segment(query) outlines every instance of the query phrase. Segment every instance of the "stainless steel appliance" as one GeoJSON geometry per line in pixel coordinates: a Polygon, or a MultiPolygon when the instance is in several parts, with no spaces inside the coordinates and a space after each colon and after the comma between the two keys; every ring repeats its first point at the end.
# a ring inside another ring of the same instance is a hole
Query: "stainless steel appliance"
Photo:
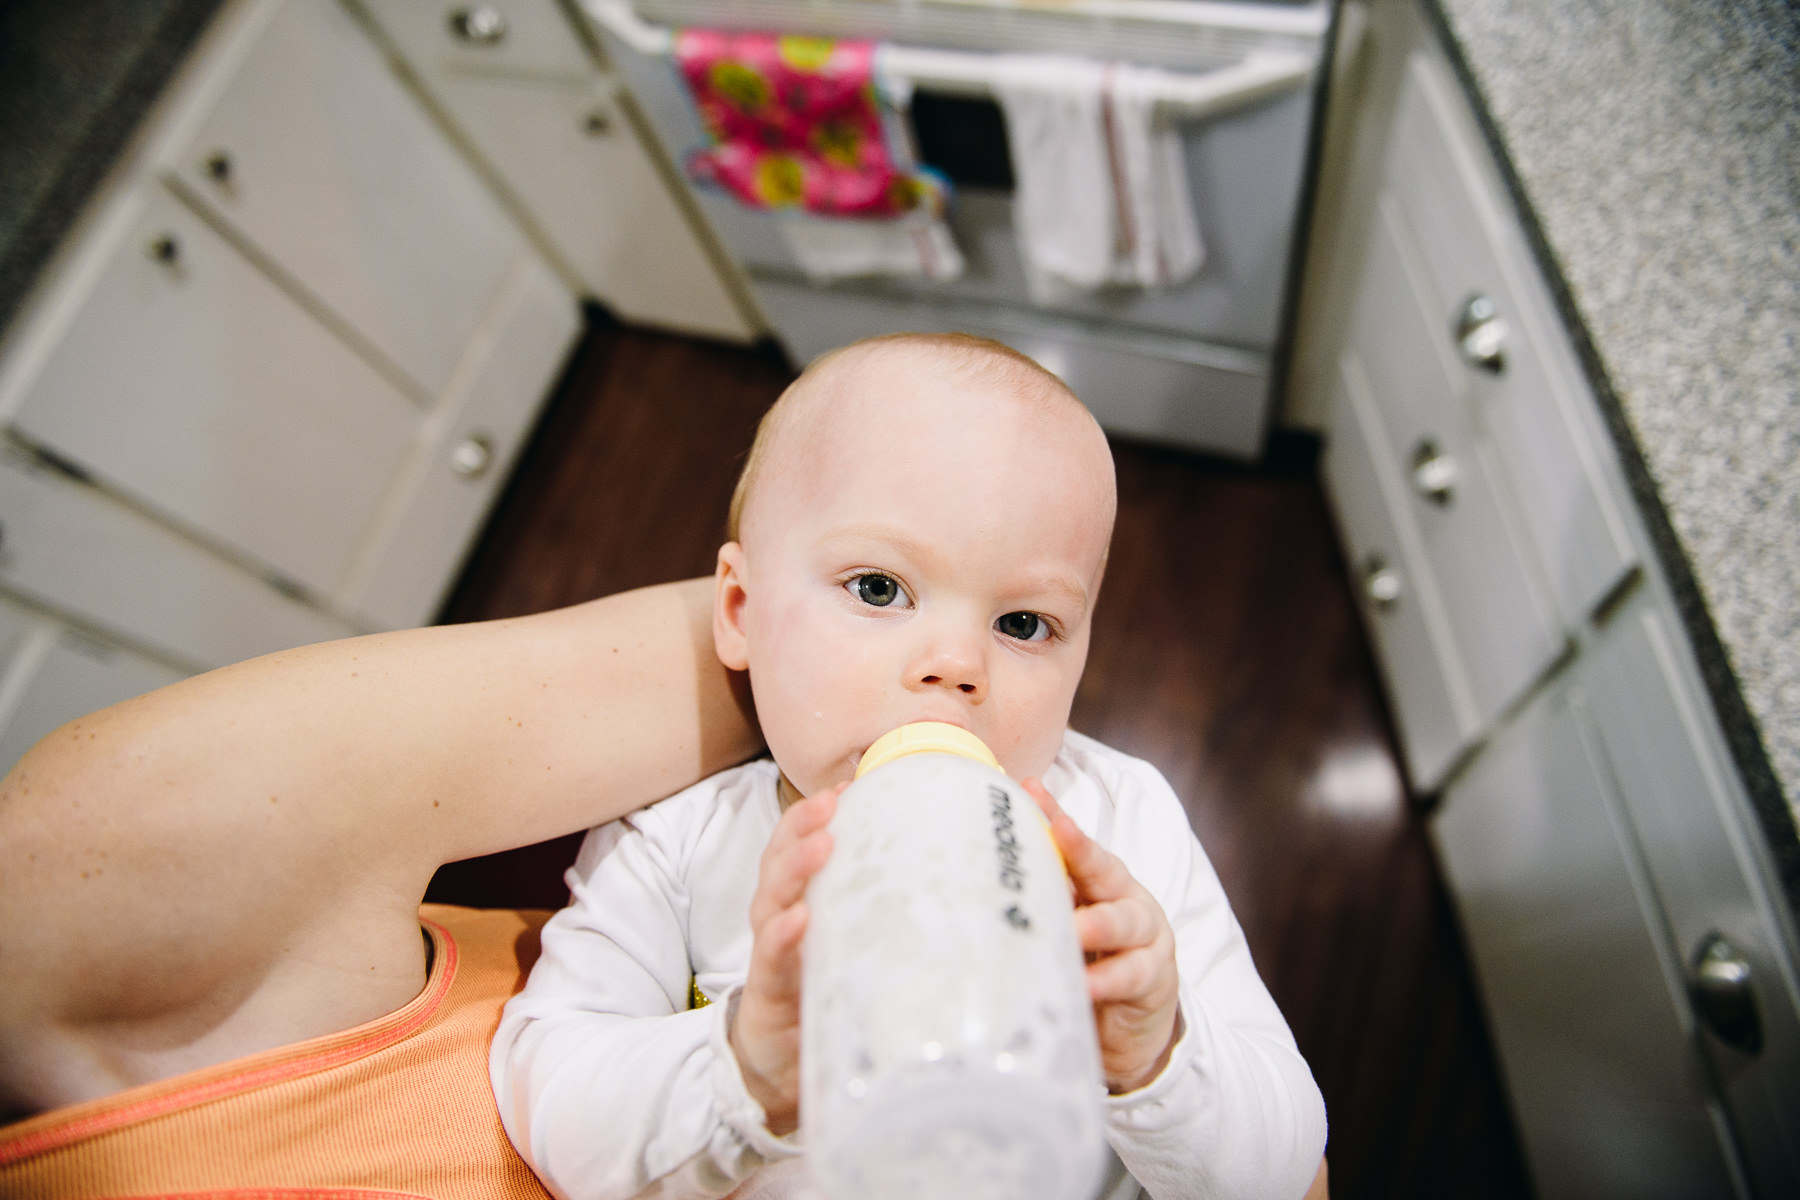
{"type": "Polygon", "coordinates": [[[1316,84],[1332,18],[1332,0],[1291,3],[1157,0],[1026,0],[583,0],[662,147],[678,162],[706,137],[668,53],[671,27],[692,26],[877,39],[903,48],[914,89],[912,115],[925,160],[946,170],[957,186],[949,224],[968,266],[954,282],[876,277],[819,284],[804,275],[775,214],[746,208],[722,193],[697,190],[701,211],[745,271],[768,324],[798,364],[857,337],[904,330],[961,330],[993,336],[1032,356],[1068,381],[1110,430],[1242,457],[1259,454],[1269,417],[1271,377],[1296,239],[1316,84]],[[1176,120],[1206,259],[1197,276],[1166,290],[1108,288],[1038,304],[1031,301],[1015,229],[1003,124],[985,93],[983,59],[1004,52],[1062,53],[1160,68],[1181,76],[1163,103],[1167,119],[1176,120]],[[934,117],[954,135],[935,148],[927,120],[934,117]]]}

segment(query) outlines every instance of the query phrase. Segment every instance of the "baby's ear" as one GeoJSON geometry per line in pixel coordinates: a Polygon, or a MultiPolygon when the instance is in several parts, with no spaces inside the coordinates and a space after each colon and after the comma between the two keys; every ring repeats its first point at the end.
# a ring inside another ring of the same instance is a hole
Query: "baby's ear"
{"type": "Polygon", "coordinates": [[[747,598],[744,550],[739,542],[729,542],[721,547],[717,555],[715,601],[713,613],[713,629],[716,655],[724,666],[731,670],[748,670],[747,637],[744,626],[744,611],[747,598]]]}

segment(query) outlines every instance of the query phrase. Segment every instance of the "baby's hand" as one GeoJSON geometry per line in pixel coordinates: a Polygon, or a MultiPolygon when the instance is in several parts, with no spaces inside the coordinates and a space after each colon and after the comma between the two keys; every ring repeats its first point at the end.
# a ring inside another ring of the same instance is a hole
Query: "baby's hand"
{"type": "Polygon", "coordinates": [[[800,946],[808,918],[804,898],[808,881],[823,866],[831,850],[831,838],[826,829],[843,786],[838,785],[793,804],[781,818],[763,854],[750,913],[754,942],[746,982],[731,1016],[729,1041],[750,1094],[763,1108],[769,1130],[780,1137],[797,1127],[801,976],[800,946]]]}
{"type": "Polygon", "coordinates": [[[1036,779],[1023,782],[1050,821],[1052,835],[1064,857],[1075,889],[1077,935],[1088,958],[1087,977],[1098,1029],[1104,1075],[1109,1090],[1116,1095],[1145,1086],[1161,1072],[1179,1035],[1179,985],[1173,932],[1159,903],[1117,857],[1086,836],[1036,779]]]}

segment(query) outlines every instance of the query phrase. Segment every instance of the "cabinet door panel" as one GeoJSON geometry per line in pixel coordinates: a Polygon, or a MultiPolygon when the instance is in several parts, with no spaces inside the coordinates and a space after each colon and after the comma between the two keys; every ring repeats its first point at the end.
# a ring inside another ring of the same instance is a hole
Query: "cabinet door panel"
{"type": "Polygon", "coordinates": [[[1756,1054],[1745,1054],[1710,1035],[1702,1038],[1741,1140],[1751,1177],[1761,1195],[1800,1195],[1800,994],[1791,947],[1784,945],[1783,897],[1760,882],[1777,876],[1762,860],[1761,834],[1750,812],[1737,810],[1705,747],[1704,714],[1683,698],[1695,695],[1679,683],[1677,644],[1666,621],[1639,596],[1594,654],[1596,709],[1606,751],[1623,787],[1626,808],[1640,838],[1649,872],[1686,969],[1710,933],[1726,935],[1748,965],[1764,1043],[1756,1054]]]}
{"type": "Polygon", "coordinates": [[[14,421],[19,430],[151,508],[323,595],[333,592],[417,434],[419,411],[366,363],[348,350],[201,222],[168,196],[152,191],[27,393],[14,421]],[[167,262],[145,251],[164,237],[174,248],[167,262]]]}
{"type": "Polygon", "coordinates": [[[1430,824],[1469,946],[1540,1198],[1729,1196],[1737,1192],[1727,1134],[1694,1048],[1678,967],[1608,777],[1597,765],[1580,699],[1561,690],[1532,708],[1522,723],[1484,749],[1482,757],[1448,792],[1430,824]]]}
{"type": "Polygon", "coordinates": [[[1494,719],[1537,678],[1562,649],[1563,639],[1490,473],[1439,337],[1421,300],[1416,274],[1416,254],[1391,204],[1381,204],[1358,288],[1350,345],[1366,377],[1380,424],[1378,452],[1387,456],[1392,476],[1402,482],[1395,520],[1413,525],[1443,601],[1462,665],[1482,716],[1494,719]],[[1421,486],[1427,457],[1452,472],[1435,498],[1421,486]]]}
{"type": "Polygon", "coordinates": [[[592,81],[562,82],[471,74],[446,74],[433,81],[434,92],[508,184],[586,289],[625,318],[671,328],[747,341],[753,335],[700,243],[636,135],[626,112],[612,97],[610,88],[592,81]]]}
{"type": "Polygon", "coordinates": [[[1419,568],[1420,554],[1415,537],[1392,521],[1400,486],[1378,446],[1378,424],[1368,387],[1354,358],[1347,355],[1340,367],[1330,401],[1332,420],[1323,466],[1323,479],[1332,499],[1367,621],[1392,704],[1411,785],[1420,792],[1430,792],[1482,728],[1480,711],[1458,664],[1449,622],[1431,574],[1419,568]],[[1369,594],[1379,586],[1374,576],[1385,569],[1392,591],[1386,600],[1369,594]]]}
{"type": "Polygon", "coordinates": [[[407,59],[430,74],[445,71],[478,71],[499,74],[527,74],[577,80],[592,75],[595,66],[555,0],[359,0],[400,47],[407,59]],[[468,19],[481,8],[498,18],[498,24],[468,19]]]}
{"type": "Polygon", "coordinates": [[[1453,365],[1515,483],[1518,508],[1533,537],[1543,569],[1566,620],[1579,622],[1636,560],[1629,535],[1603,484],[1595,448],[1577,412],[1591,404],[1548,294],[1539,281],[1513,215],[1481,162],[1479,138],[1459,114],[1460,97],[1444,74],[1423,58],[1414,58],[1402,93],[1393,146],[1385,173],[1422,250],[1430,332],[1440,347],[1452,348],[1461,307],[1477,293],[1491,298],[1508,327],[1503,368],[1495,374],[1452,358],[1453,365]]]}
{"type": "Polygon", "coordinates": [[[278,6],[172,166],[189,190],[416,384],[422,398],[438,395],[461,357],[463,345],[496,297],[524,243],[493,199],[387,67],[376,48],[336,3],[292,0],[278,6]],[[219,153],[230,163],[223,178],[211,174],[208,164],[219,153]]]}
{"type": "Polygon", "coordinates": [[[477,356],[482,367],[445,401],[444,420],[435,423],[401,492],[394,517],[377,539],[361,581],[352,588],[354,610],[375,627],[400,628],[431,621],[497,489],[504,483],[533,416],[581,326],[578,314],[562,283],[534,258],[524,260],[493,325],[483,332],[488,352],[477,356]]]}

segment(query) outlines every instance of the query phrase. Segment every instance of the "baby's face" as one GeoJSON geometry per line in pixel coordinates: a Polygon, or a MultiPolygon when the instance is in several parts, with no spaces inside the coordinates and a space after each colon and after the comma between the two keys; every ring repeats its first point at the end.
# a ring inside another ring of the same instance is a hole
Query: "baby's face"
{"type": "Polygon", "coordinates": [[[826,414],[808,421],[770,462],[746,516],[742,540],[721,550],[718,645],[727,666],[748,668],[762,729],[778,765],[803,795],[851,778],[862,751],[885,732],[908,721],[935,720],[961,725],[980,737],[1014,777],[1041,775],[1055,757],[1084,663],[1114,508],[1111,454],[1093,420],[1072,404],[1019,399],[1011,389],[929,370],[893,370],[853,370],[838,380],[826,414]]]}

